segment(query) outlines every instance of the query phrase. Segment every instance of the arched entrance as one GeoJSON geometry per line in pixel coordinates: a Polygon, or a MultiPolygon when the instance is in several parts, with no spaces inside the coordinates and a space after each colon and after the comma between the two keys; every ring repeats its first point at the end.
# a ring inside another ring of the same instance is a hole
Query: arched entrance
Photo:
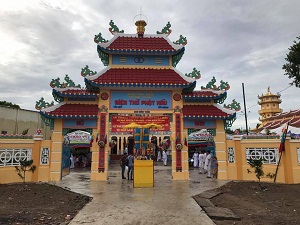
{"type": "Polygon", "coordinates": [[[195,152],[199,154],[202,153],[209,151],[212,156],[215,156],[215,145],[213,135],[210,134],[207,130],[208,129],[199,129],[201,130],[196,130],[188,135],[188,145],[189,165],[190,167],[194,167],[194,159],[193,157],[195,152]]]}
{"type": "Polygon", "coordinates": [[[62,146],[62,160],[61,177],[62,177],[69,174],[72,170],[73,169],[79,169],[90,170],[91,164],[91,159],[92,155],[90,151],[90,147],[93,141],[92,135],[88,132],[83,130],[76,130],[68,133],[64,136],[64,140],[62,146]]]}

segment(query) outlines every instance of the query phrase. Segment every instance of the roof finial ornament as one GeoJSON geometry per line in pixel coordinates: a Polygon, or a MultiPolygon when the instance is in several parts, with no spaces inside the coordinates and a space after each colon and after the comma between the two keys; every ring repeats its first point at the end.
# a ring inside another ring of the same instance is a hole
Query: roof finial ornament
{"type": "Polygon", "coordinates": [[[134,17],[134,22],[135,20],[135,19],[138,15],[139,17],[139,18],[135,23],[135,24],[137,27],[137,33],[139,38],[143,38],[145,30],[145,27],[147,24],[146,20],[147,21],[148,21],[146,16],[142,14],[142,7],[141,5],[140,12],[140,13],[134,17]],[[146,21],[141,18],[143,17],[141,16],[145,17],[146,21]]]}
{"type": "Polygon", "coordinates": [[[109,30],[114,36],[114,33],[124,33],[124,30],[120,30],[117,25],[116,26],[114,22],[112,19],[109,23],[110,27],[109,30]]]}
{"type": "Polygon", "coordinates": [[[169,21],[166,25],[161,31],[158,31],[155,33],[160,34],[167,34],[168,37],[171,33],[173,31],[169,28],[171,28],[171,25],[169,21]]]}

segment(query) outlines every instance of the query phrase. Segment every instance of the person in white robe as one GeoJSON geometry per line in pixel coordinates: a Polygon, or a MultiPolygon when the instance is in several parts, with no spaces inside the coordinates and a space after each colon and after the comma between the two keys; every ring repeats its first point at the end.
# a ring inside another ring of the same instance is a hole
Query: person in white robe
{"type": "Polygon", "coordinates": [[[203,151],[201,151],[199,155],[199,174],[204,173],[204,167],[205,155],[203,151]]]}
{"type": "Polygon", "coordinates": [[[193,155],[194,163],[194,168],[197,168],[199,165],[199,156],[197,151],[195,151],[193,155]]]}
{"type": "Polygon", "coordinates": [[[205,164],[204,168],[207,172],[207,178],[211,178],[211,155],[209,151],[206,152],[205,164]]]}
{"type": "Polygon", "coordinates": [[[167,150],[164,150],[162,155],[162,159],[165,167],[167,164],[167,150]]]}
{"type": "Polygon", "coordinates": [[[70,167],[72,170],[75,166],[75,162],[73,154],[71,154],[70,159],[70,167]]]}
{"type": "Polygon", "coordinates": [[[162,149],[158,148],[157,161],[157,162],[161,161],[161,150],[162,149]]]}

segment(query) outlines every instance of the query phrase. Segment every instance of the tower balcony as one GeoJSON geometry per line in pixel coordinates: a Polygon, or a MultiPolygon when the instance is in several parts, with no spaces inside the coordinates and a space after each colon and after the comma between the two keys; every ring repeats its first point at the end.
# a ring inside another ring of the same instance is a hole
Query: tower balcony
{"type": "Polygon", "coordinates": [[[283,101],[279,99],[267,99],[269,100],[264,100],[258,101],[258,103],[259,105],[266,104],[278,103],[279,104],[283,101]]]}
{"type": "Polygon", "coordinates": [[[267,109],[262,109],[257,112],[260,114],[260,115],[269,113],[273,114],[277,113],[281,113],[282,111],[282,109],[278,108],[271,108],[267,109]]]}

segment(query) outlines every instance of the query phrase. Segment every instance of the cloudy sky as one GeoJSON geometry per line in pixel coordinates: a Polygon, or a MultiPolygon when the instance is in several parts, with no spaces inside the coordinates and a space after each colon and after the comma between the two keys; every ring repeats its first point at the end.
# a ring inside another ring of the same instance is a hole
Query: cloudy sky
{"type": "MultiPolygon", "coordinates": [[[[52,79],[58,77],[62,80],[67,73],[75,83],[84,86],[84,81],[80,74],[81,68],[88,64],[92,70],[101,71],[104,67],[97,55],[96,45],[93,41],[94,35],[100,32],[106,40],[113,37],[108,31],[110,19],[114,20],[115,24],[126,33],[136,33],[134,22],[135,16],[139,14],[142,6],[142,13],[147,16],[148,23],[145,34],[152,34],[162,29],[169,20],[172,26],[172,33],[169,37],[172,41],[176,41],[180,34],[187,37],[188,43],[183,57],[177,67],[182,73],[190,73],[194,66],[201,71],[202,76],[196,85],[198,90],[215,76],[218,84],[221,80],[227,81],[231,86],[225,104],[230,103],[234,99],[243,105],[242,83],[244,83],[249,127],[254,128],[258,122],[258,112],[259,108],[257,96],[266,92],[269,85],[272,93],[280,92],[282,101],[281,108],[285,111],[292,109],[299,109],[299,99],[300,89],[289,85],[290,81],[282,69],[289,47],[300,33],[300,0],[285,1],[281,0],[188,0],[150,0],[91,0],[87,1],[79,0],[0,0],[0,101],[8,101],[19,105],[24,109],[34,110],[35,104],[42,96],[49,102],[53,100],[51,88],[49,84],[52,79]]],[[[245,128],[245,118],[242,112],[238,112],[233,128],[245,128]]]]}

